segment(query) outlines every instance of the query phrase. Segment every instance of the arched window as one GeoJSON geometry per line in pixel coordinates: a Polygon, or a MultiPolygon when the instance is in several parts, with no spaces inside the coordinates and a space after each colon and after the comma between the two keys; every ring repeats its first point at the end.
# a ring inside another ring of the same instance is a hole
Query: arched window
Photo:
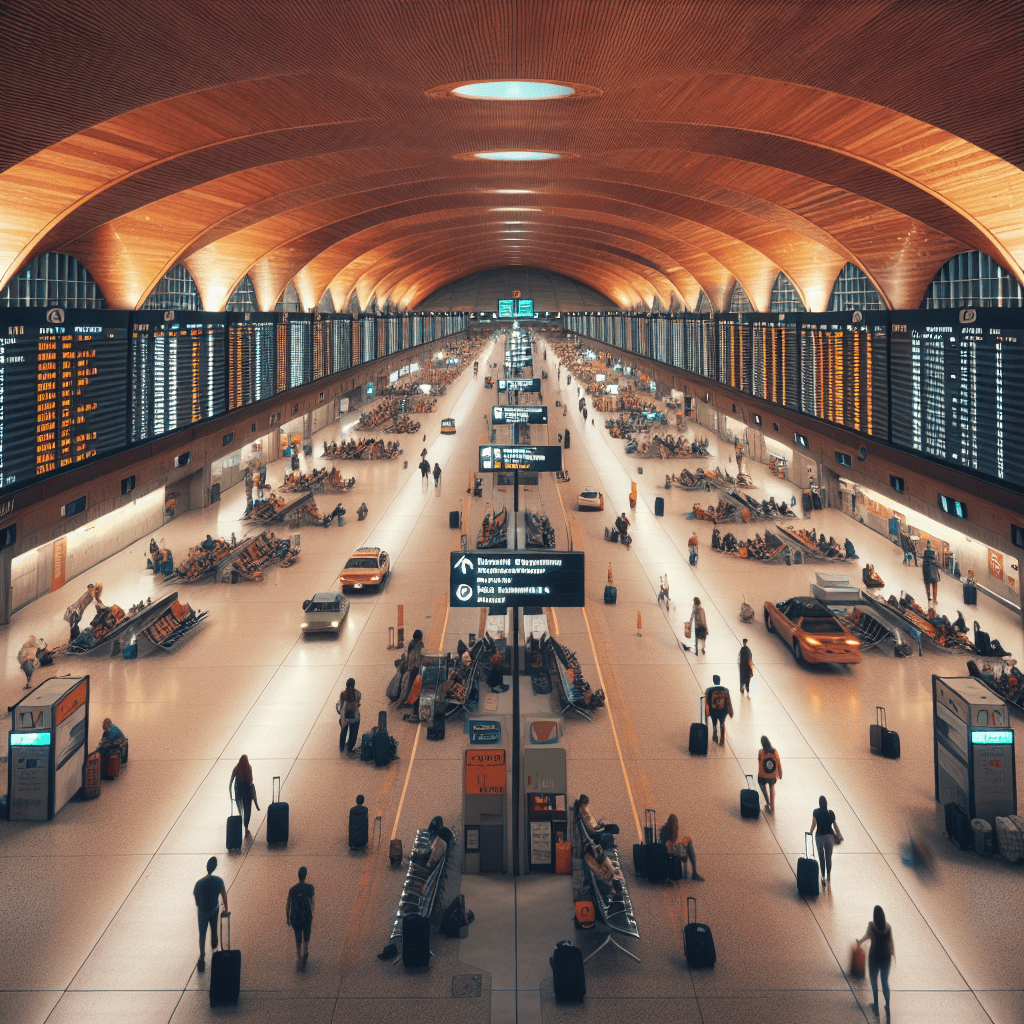
{"type": "Polygon", "coordinates": [[[877,291],[862,270],[853,263],[847,263],[838,276],[834,285],[829,305],[829,311],[860,310],[873,310],[886,308],[877,291]]]}
{"type": "Polygon", "coordinates": [[[227,312],[258,312],[258,303],[250,277],[246,274],[235,288],[225,307],[227,312]]]}
{"type": "Polygon", "coordinates": [[[318,311],[324,313],[334,313],[335,309],[331,290],[327,289],[322,297],[318,306],[318,311]]]}
{"type": "Polygon", "coordinates": [[[770,313],[806,312],[806,308],[796,288],[788,277],[780,271],[773,286],[770,313]]]}
{"type": "Polygon", "coordinates": [[[740,283],[736,280],[730,300],[728,311],[730,313],[742,313],[753,312],[753,308],[745,291],[740,283]]]}
{"type": "Polygon", "coordinates": [[[290,281],[275,309],[279,312],[301,312],[302,309],[298,295],[293,281],[290,281]]]}
{"type": "Polygon", "coordinates": [[[191,275],[184,265],[176,264],[162,279],[149,295],[141,308],[146,310],[161,309],[203,311],[202,300],[191,275]]]}
{"type": "Polygon", "coordinates": [[[926,292],[920,308],[957,308],[965,306],[992,307],[1019,307],[1024,305],[1024,291],[1020,281],[1000,266],[988,255],[977,250],[961,252],[952,258],[939,270],[926,292]]]}
{"type": "Polygon", "coordinates": [[[25,265],[0,294],[0,307],[16,307],[61,305],[69,308],[92,309],[108,309],[105,298],[88,270],[71,255],[59,252],[49,252],[35,258],[25,265]]]}
{"type": "Polygon", "coordinates": [[[703,290],[701,290],[698,301],[696,311],[699,314],[710,314],[714,311],[710,301],[703,290]]]}

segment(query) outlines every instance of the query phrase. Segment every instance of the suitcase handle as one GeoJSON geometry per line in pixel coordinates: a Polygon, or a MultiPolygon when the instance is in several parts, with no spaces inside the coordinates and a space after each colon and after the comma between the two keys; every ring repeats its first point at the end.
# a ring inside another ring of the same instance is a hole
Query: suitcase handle
{"type": "Polygon", "coordinates": [[[809,859],[814,860],[816,859],[813,843],[813,834],[810,832],[805,832],[805,853],[809,859]]]}
{"type": "Polygon", "coordinates": [[[691,896],[687,898],[687,924],[693,923],[697,923],[696,898],[691,896]],[[692,908],[693,914],[692,922],[690,917],[691,902],[693,906],[692,908]]]}
{"type": "Polygon", "coordinates": [[[700,703],[700,720],[702,724],[706,724],[707,719],[706,716],[706,707],[705,698],[703,694],[699,699],[700,703]]]}
{"type": "Polygon", "coordinates": [[[745,778],[747,783],[747,789],[756,791],[753,782],[754,774],[746,774],[745,778]]]}
{"type": "Polygon", "coordinates": [[[220,920],[219,930],[220,932],[220,941],[221,949],[229,952],[231,948],[230,929],[230,912],[226,910],[222,910],[220,920]],[[227,941],[225,945],[224,937],[224,922],[226,919],[228,924],[227,931],[227,941]]]}
{"type": "Polygon", "coordinates": [[[876,724],[883,728],[887,728],[886,715],[886,709],[882,706],[876,706],[876,724]]]}
{"type": "Polygon", "coordinates": [[[275,776],[272,780],[272,802],[280,802],[281,792],[281,776],[275,776]],[[276,782],[276,798],[274,794],[275,790],[274,785],[276,782]]]}

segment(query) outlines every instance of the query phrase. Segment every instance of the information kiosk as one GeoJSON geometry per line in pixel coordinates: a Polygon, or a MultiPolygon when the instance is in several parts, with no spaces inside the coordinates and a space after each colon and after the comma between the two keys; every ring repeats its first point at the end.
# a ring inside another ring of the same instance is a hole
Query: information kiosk
{"type": "Polygon", "coordinates": [[[82,788],[88,733],[89,676],[61,676],[46,680],[9,709],[12,716],[8,758],[8,806],[10,820],[50,820],[82,788]]]}
{"type": "Polygon", "coordinates": [[[965,811],[970,819],[979,818],[986,820],[994,827],[996,817],[1014,815],[1017,811],[1014,733],[1009,727],[1008,709],[1005,703],[974,677],[948,678],[933,676],[933,705],[936,800],[941,804],[955,803],[965,811]]]}

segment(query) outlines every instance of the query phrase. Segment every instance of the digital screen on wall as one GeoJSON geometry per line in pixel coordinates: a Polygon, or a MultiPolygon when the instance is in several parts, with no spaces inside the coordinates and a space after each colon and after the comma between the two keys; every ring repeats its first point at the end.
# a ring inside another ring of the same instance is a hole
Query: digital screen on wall
{"type": "Polygon", "coordinates": [[[275,392],[275,366],[278,317],[271,313],[227,313],[228,354],[227,365],[228,389],[228,410],[236,409],[271,397],[275,392]]]}
{"type": "Polygon", "coordinates": [[[752,314],[744,317],[750,333],[750,391],[754,396],[777,404],[797,408],[799,400],[799,341],[796,322],[792,314],[752,314]]]}
{"type": "Polygon", "coordinates": [[[222,413],[226,407],[226,322],[224,314],[181,311],[145,311],[133,312],[130,351],[131,380],[129,443],[139,443],[222,413]]]}
{"type": "Polygon", "coordinates": [[[128,312],[51,308],[0,308],[0,489],[24,486],[37,478],[115,453],[126,446],[126,412],[128,369],[128,312]]]}
{"type": "Polygon", "coordinates": [[[513,319],[515,316],[515,300],[499,300],[498,305],[498,317],[501,319],[513,319]]]}
{"type": "Polygon", "coordinates": [[[535,316],[534,309],[534,304],[533,300],[520,299],[516,301],[516,316],[520,318],[532,318],[535,316]]]}
{"type": "Polygon", "coordinates": [[[893,312],[890,333],[891,389],[891,441],[899,446],[997,480],[1019,489],[1024,487],[1024,419],[1021,394],[1024,387],[1024,317],[1019,310],[966,308],[893,312]]]}

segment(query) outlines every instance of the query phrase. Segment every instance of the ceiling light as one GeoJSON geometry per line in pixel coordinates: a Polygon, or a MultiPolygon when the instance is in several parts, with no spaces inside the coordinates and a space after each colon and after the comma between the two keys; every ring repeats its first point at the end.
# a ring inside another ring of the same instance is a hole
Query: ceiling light
{"type": "Polygon", "coordinates": [[[541,208],[527,207],[501,207],[497,208],[490,208],[490,212],[514,213],[535,212],[541,212],[541,208]]]}
{"type": "Polygon", "coordinates": [[[511,195],[526,194],[536,194],[536,190],[526,189],[490,189],[489,191],[495,194],[507,194],[511,195]]]}
{"type": "Polygon", "coordinates": [[[505,80],[472,83],[454,88],[452,92],[456,95],[466,98],[490,100],[540,100],[566,97],[574,94],[575,90],[568,86],[539,81],[505,80]]]}
{"type": "Polygon", "coordinates": [[[508,162],[545,161],[559,158],[560,154],[542,151],[510,150],[508,151],[497,151],[477,152],[472,155],[476,158],[484,160],[508,162]]]}

